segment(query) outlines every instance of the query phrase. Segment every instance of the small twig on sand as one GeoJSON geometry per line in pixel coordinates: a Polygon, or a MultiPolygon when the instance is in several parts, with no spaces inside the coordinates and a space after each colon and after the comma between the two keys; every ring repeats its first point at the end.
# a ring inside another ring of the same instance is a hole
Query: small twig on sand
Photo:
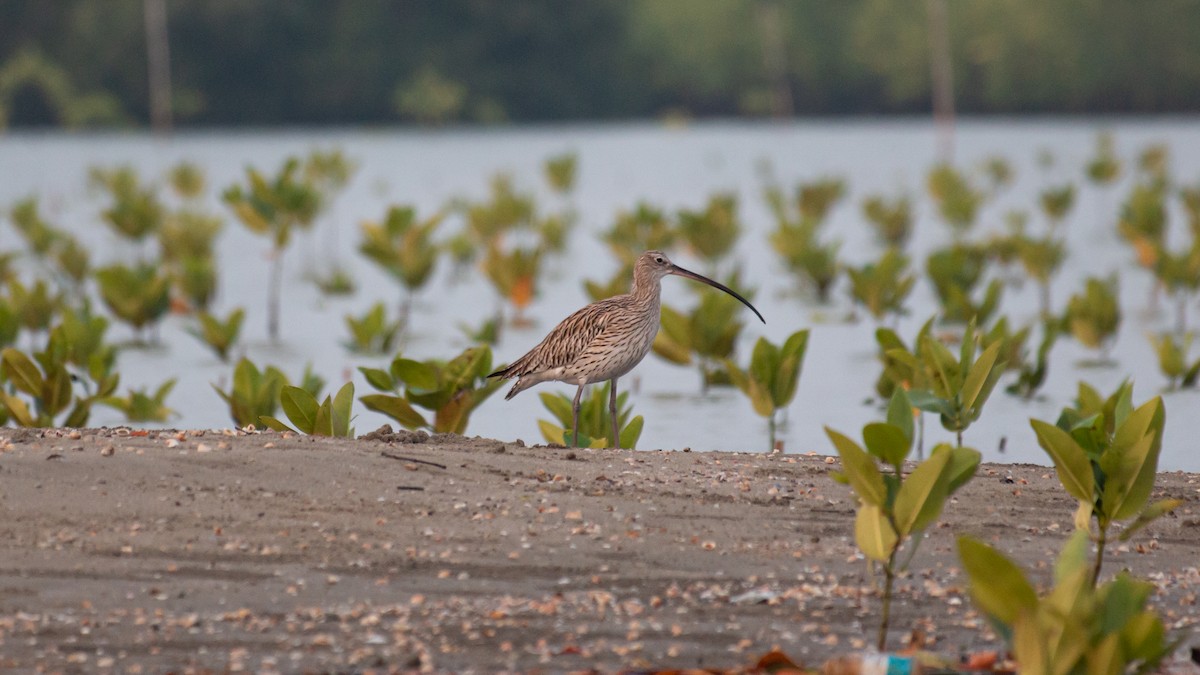
{"type": "Polygon", "coordinates": [[[387,458],[415,463],[423,464],[439,468],[444,470],[448,468],[445,465],[425,460],[393,454],[382,450],[381,455],[387,458]]]}
{"type": "Polygon", "coordinates": [[[411,491],[423,491],[425,487],[417,486],[406,486],[402,485],[397,487],[398,490],[411,491]]]}

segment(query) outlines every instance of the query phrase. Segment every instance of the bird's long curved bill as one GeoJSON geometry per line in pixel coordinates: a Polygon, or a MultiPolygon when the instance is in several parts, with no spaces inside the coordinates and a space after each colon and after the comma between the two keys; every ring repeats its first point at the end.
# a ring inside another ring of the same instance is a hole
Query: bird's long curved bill
{"type": "Polygon", "coordinates": [[[741,302],[754,312],[765,325],[765,320],[757,309],[746,299],[741,295],[724,285],[707,277],[687,270],[676,265],[671,265],[671,273],[677,275],[692,279],[706,284],[718,289],[732,296],[741,302]]]}

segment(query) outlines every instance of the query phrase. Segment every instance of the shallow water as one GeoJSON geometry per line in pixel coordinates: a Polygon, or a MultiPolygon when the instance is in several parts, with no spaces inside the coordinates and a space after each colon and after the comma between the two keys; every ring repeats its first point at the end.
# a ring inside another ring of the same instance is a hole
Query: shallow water
{"type": "MultiPolygon", "coordinates": [[[[934,160],[935,135],[926,121],[814,121],[783,125],[706,124],[677,129],[646,125],[423,132],[387,130],[185,133],[164,140],[142,135],[10,134],[0,138],[0,206],[37,193],[50,220],[80,234],[92,248],[97,265],[137,255],[97,218],[104,202],[85,187],[88,166],[131,163],[145,176],[158,176],[183,158],[201,165],[208,176],[210,209],[229,215],[216,196],[250,165],[272,172],[290,154],[337,147],[361,164],[358,174],[310,234],[302,236],[287,252],[283,345],[266,341],[265,294],[267,242],[250,234],[230,218],[219,242],[221,282],[216,314],[244,305],[249,313],[243,332],[247,356],[297,376],[308,362],[332,384],[353,376],[359,395],[369,392],[356,367],[385,365],[390,359],[352,354],[340,344],[349,337],[342,316],[360,313],[379,300],[394,308],[401,290],[355,251],[360,220],[381,218],[390,203],[412,203],[425,215],[457,196],[484,197],[491,174],[508,171],[521,189],[537,192],[543,209],[561,204],[543,186],[540,163],[548,156],[572,149],[580,158],[578,185],[569,202],[581,216],[565,259],[551,261],[540,295],[528,311],[533,327],[507,330],[496,352],[497,361],[513,360],[535,344],[556,322],[586,302],[582,279],[607,279],[617,265],[596,235],[609,227],[616,212],[644,199],[669,210],[700,207],[713,191],[738,191],[745,232],[735,253],[767,324],[759,325],[747,311],[740,357],[761,334],[777,341],[803,326],[814,328],[798,394],[779,433],[787,451],[833,453],[821,427],[825,424],[854,436],[879,414],[868,400],[878,373],[871,319],[847,322],[852,309],[844,281],[835,288],[833,305],[820,308],[794,292],[795,282],[781,268],[765,238],[774,225],[761,197],[764,166],[785,186],[832,174],[847,178],[848,196],[832,213],[824,235],[842,240],[841,257],[858,264],[879,254],[858,206],[869,193],[909,191],[918,205],[918,224],[911,250],[919,257],[950,239],[922,193],[925,173],[934,160]],[[360,289],[353,297],[326,299],[300,276],[326,264],[333,249],[352,270],[360,289]]],[[[1167,385],[1144,334],[1172,327],[1172,312],[1150,312],[1151,277],[1132,264],[1130,251],[1117,238],[1113,224],[1138,150],[1155,141],[1170,145],[1173,175],[1182,183],[1200,181],[1200,127],[1194,119],[1142,120],[993,120],[961,122],[956,133],[958,164],[977,168],[987,156],[1002,155],[1014,165],[1017,180],[984,209],[976,234],[1000,230],[1006,210],[1029,209],[1038,229],[1037,193],[1070,180],[1080,185],[1075,207],[1065,223],[1070,256],[1053,288],[1054,307],[1059,310],[1087,275],[1120,271],[1124,320],[1110,368],[1080,366],[1095,355],[1067,338],[1052,352],[1050,375],[1039,400],[1025,402],[1002,393],[1007,376],[965,438],[991,461],[1047,462],[1027,422],[1031,416],[1053,421],[1082,378],[1108,392],[1129,375],[1136,379],[1135,401],[1149,397],[1167,385]],[[1082,170],[1101,128],[1114,131],[1127,178],[1103,192],[1084,182],[1082,170]],[[1037,159],[1047,149],[1056,159],[1047,169],[1037,159]]],[[[701,396],[697,372],[649,356],[620,386],[635,389],[631,402],[648,421],[638,447],[759,450],[767,446],[767,426],[738,392],[721,388],[701,396]]],[[[180,413],[171,423],[181,427],[228,427],[228,411],[209,383],[226,383],[232,371],[185,331],[187,320],[171,316],[161,328],[163,349],[123,351],[118,366],[125,386],[156,385],[170,375],[180,379],[167,403],[180,413]]],[[[444,264],[418,300],[405,353],[416,358],[450,356],[467,345],[457,325],[476,324],[494,312],[498,299],[481,274],[454,282],[444,264]]],[[[498,393],[473,414],[468,433],[540,443],[536,419],[548,417],[536,394],[540,391],[574,392],[567,384],[544,384],[508,402],[498,393]]],[[[1200,392],[1167,394],[1167,425],[1161,467],[1200,471],[1200,451],[1193,440],[1200,431],[1200,392]]],[[[1028,284],[1004,291],[1003,311],[1018,325],[1037,318],[1037,289],[1028,284]]],[[[935,308],[932,290],[920,281],[898,330],[908,342],[935,308]]],[[[686,308],[692,301],[688,280],[664,280],[664,302],[686,308]]],[[[361,434],[387,420],[360,407],[355,425],[361,434]]],[[[120,424],[121,415],[102,407],[93,414],[93,424],[120,424]]],[[[935,442],[953,438],[929,417],[926,433],[935,442]]],[[[19,246],[8,226],[0,229],[2,248],[19,246]]],[[[1183,217],[1173,204],[1172,231],[1181,236],[1183,217]]],[[[129,328],[114,324],[109,339],[127,339],[129,328]]],[[[680,254],[675,262],[696,268],[696,261],[680,254]]]]}

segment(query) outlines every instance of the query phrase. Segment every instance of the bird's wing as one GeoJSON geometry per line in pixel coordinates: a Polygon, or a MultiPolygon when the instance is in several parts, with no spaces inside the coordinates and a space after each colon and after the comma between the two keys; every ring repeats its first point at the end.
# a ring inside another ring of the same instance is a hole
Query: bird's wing
{"type": "Polygon", "coordinates": [[[506,368],[495,373],[502,377],[514,377],[543,371],[571,364],[602,334],[608,324],[611,311],[615,306],[612,298],[590,304],[570,315],[556,326],[536,347],[506,368]]]}

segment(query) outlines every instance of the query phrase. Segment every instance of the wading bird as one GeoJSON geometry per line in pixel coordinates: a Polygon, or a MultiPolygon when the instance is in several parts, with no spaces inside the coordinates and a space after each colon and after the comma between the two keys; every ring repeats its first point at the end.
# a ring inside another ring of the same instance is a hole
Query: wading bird
{"type": "Polygon", "coordinates": [[[579,385],[573,401],[573,446],[577,446],[581,394],[586,385],[611,380],[609,407],[614,446],[620,446],[616,406],[618,378],[631,371],[649,352],[659,329],[661,280],[668,275],[677,275],[696,280],[728,293],[751,309],[765,325],[765,319],[749,301],[723,284],[675,265],[661,251],[645,251],[635,262],[631,292],[592,303],[572,314],[560,323],[534,348],[510,365],[488,376],[506,379],[516,377],[517,381],[506,396],[506,401],[533,385],[547,381],[558,381],[579,385]]]}

